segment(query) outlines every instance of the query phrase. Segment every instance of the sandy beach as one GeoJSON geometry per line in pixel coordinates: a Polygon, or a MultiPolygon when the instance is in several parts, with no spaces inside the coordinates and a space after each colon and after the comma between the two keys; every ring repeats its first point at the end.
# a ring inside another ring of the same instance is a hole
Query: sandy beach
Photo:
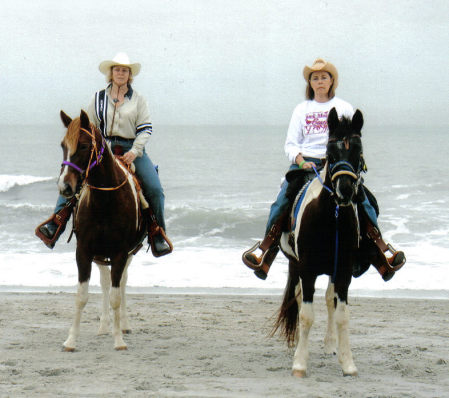
{"type": "Polygon", "coordinates": [[[311,332],[309,372],[305,380],[291,377],[293,351],[278,337],[268,338],[274,316],[281,301],[281,296],[134,294],[127,296],[132,334],[125,335],[128,351],[114,351],[111,335],[97,336],[101,295],[92,293],[83,315],[77,350],[72,353],[63,352],[62,345],[67,336],[74,312],[74,293],[0,293],[0,397],[7,397],[245,397],[363,397],[378,398],[417,397],[436,398],[449,397],[449,302],[445,300],[425,300],[350,298],[350,339],[359,373],[358,377],[343,377],[337,358],[323,354],[323,342],[326,318],[324,297],[317,297],[315,303],[316,320],[311,332]]]}

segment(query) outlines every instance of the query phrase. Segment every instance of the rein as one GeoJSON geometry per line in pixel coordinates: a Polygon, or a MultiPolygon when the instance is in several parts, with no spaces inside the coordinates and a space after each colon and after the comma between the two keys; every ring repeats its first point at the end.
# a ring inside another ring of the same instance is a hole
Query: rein
{"type": "Polygon", "coordinates": [[[87,182],[89,171],[96,166],[100,164],[103,159],[103,155],[106,145],[104,138],[102,138],[102,144],[99,152],[98,150],[95,136],[92,131],[82,128],[79,130],[84,132],[90,136],[92,141],[92,147],[88,165],[86,169],[84,170],[77,165],[71,162],[67,161],[63,161],[61,165],[67,165],[78,171],[81,175],[85,174],[84,179],[82,185],[94,189],[104,191],[110,191],[117,190],[123,186],[129,181],[126,175],[123,182],[117,186],[113,187],[97,187],[92,185],[87,182]],[[93,157],[95,151],[95,159],[92,163],[93,157]]]}
{"type": "MultiPolygon", "coordinates": [[[[335,163],[330,165],[331,183],[339,176],[344,175],[349,175],[357,181],[360,177],[360,175],[356,173],[353,167],[349,162],[345,161],[339,161],[335,163]],[[337,168],[343,167],[345,169],[334,172],[333,171],[337,168]]],[[[336,276],[338,267],[338,256],[339,234],[338,222],[339,220],[339,206],[340,205],[336,204],[335,213],[336,227],[335,242],[334,263],[333,272],[331,276],[331,282],[335,283],[336,276]]],[[[317,178],[321,184],[330,194],[334,194],[333,190],[324,184],[323,180],[314,166],[312,166],[317,178]]]]}

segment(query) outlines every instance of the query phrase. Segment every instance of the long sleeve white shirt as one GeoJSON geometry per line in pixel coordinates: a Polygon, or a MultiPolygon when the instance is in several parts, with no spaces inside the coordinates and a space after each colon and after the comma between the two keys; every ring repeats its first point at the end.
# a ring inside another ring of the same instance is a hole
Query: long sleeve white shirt
{"type": "Polygon", "coordinates": [[[293,112],[288,130],[284,148],[286,155],[293,164],[298,154],[301,153],[303,157],[324,158],[326,153],[326,148],[328,140],[329,132],[327,124],[327,117],[330,110],[335,107],[340,118],[343,116],[352,117],[354,113],[353,107],[347,102],[336,97],[324,103],[320,103],[314,100],[308,100],[297,105],[293,112]]]}
{"type": "MultiPolygon", "coordinates": [[[[123,103],[117,107],[114,117],[114,104],[110,95],[110,85],[106,90],[107,105],[106,124],[106,136],[118,136],[127,139],[134,139],[133,145],[130,151],[138,157],[142,156],[145,145],[149,139],[152,132],[152,124],[147,103],[144,97],[130,87],[123,103]],[[115,123],[112,125],[112,120],[115,123]]],[[[88,115],[90,120],[99,128],[100,122],[96,106],[96,95],[94,95],[88,107],[88,115]]]]}

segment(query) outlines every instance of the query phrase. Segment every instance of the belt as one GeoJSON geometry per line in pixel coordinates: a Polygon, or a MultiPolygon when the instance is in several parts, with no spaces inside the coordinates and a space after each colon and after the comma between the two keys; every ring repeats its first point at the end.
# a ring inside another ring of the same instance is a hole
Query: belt
{"type": "Polygon", "coordinates": [[[133,143],[135,139],[134,138],[130,139],[119,136],[107,136],[106,139],[110,141],[119,142],[119,141],[129,143],[133,143]]]}

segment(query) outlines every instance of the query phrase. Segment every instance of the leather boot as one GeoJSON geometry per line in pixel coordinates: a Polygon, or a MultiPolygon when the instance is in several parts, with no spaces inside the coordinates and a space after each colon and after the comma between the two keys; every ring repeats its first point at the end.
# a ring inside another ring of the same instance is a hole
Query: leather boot
{"type": "Polygon", "coordinates": [[[171,242],[166,235],[164,229],[157,224],[156,218],[154,214],[150,208],[142,209],[143,216],[147,219],[148,235],[148,242],[151,248],[152,254],[156,257],[160,257],[170,253],[173,251],[173,246],[171,242]]]}
{"type": "Polygon", "coordinates": [[[245,265],[254,270],[255,275],[261,279],[265,280],[267,278],[268,272],[279,250],[279,243],[282,232],[281,224],[282,226],[283,219],[281,219],[271,227],[271,229],[262,242],[259,242],[250,249],[244,252],[242,256],[242,260],[245,265]],[[254,252],[259,248],[261,251],[261,255],[257,256],[254,252]]]}

